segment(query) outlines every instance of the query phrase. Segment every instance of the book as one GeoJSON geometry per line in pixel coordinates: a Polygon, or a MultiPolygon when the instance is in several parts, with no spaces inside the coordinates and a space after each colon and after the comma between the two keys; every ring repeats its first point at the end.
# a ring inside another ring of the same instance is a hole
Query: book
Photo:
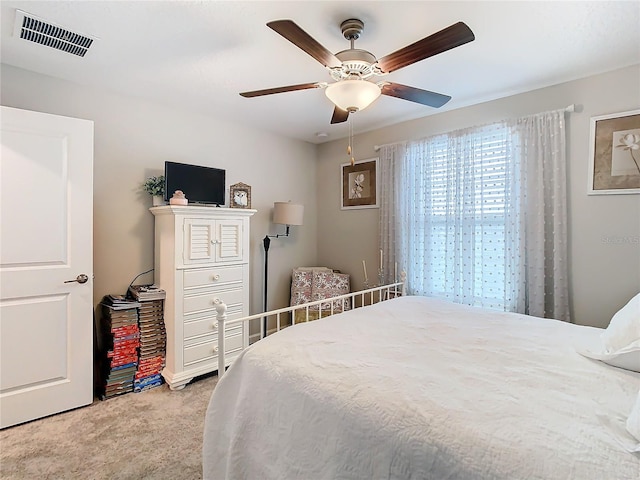
{"type": "Polygon", "coordinates": [[[135,392],[133,393],[138,393],[154,388],[158,387],[162,385],[162,378],[151,383],[146,384],[143,386],[135,386],[133,391],[135,392]]]}
{"type": "Polygon", "coordinates": [[[128,293],[135,299],[139,301],[164,300],[166,297],[166,293],[163,289],[153,284],[148,285],[131,285],[128,290],[128,293]]]}
{"type": "Polygon", "coordinates": [[[141,306],[139,302],[130,298],[128,298],[122,295],[117,295],[111,294],[103,297],[102,304],[114,310],[122,310],[126,309],[137,308],[141,306]]]}

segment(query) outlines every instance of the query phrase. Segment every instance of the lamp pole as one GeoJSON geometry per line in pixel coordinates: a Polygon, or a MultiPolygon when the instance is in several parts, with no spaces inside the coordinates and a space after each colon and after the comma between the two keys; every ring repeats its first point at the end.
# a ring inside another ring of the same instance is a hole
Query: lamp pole
{"type": "MultiPolygon", "coordinates": [[[[264,263],[264,294],[263,311],[267,313],[267,302],[268,294],[267,296],[268,288],[268,254],[271,241],[269,235],[266,235],[263,240],[263,244],[265,252],[264,263]]],[[[267,318],[266,316],[262,318],[263,324],[263,339],[267,334],[267,318]]]]}
{"type": "Polygon", "coordinates": [[[268,312],[268,254],[271,238],[288,237],[290,233],[290,225],[303,225],[302,219],[304,208],[302,205],[294,204],[290,202],[274,202],[273,223],[286,226],[285,234],[266,235],[263,240],[263,244],[265,252],[264,263],[264,315],[262,319],[262,332],[263,338],[267,336],[268,312]]]}
{"type": "MultiPolygon", "coordinates": [[[[270,235],[266,235],[263,239],[263,246],[265,251],[264,264],[264,295],[263,306],[264,312],[267,312],[268,286],[268,253],[271,241],[271,238],[288,237],[290,233],[289,225],[286,225],[286,230],[285,234],[270,235]]],[[[263,319],[263,338],[267,336],[267,322],[268,318],[266,315],[263,319]]]]}

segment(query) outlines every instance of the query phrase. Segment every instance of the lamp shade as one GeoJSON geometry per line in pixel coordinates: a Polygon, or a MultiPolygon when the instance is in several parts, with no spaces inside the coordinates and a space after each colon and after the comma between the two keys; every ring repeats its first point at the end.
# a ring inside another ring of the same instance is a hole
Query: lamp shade
{"type": "Polygon", "coordinates": [[[374,83],[364,80],[341,80],[328,86],[325,91],[326,96],[339,108],[346,111],[362,110],[375,101],[381,94],[381,89],[374,83]]]}
{"type": "Polygon", "coordinates": [[[273,222],[277,224],[290,225],[303,225],[303,221],[304,205],[294,204],[290,202],[275,202],[274,205],[273,222]]]}

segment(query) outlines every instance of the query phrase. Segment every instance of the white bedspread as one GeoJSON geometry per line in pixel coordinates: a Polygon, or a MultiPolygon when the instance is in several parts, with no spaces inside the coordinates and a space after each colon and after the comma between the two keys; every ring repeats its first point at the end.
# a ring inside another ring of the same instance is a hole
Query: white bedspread
{"type": "Polygon", "coordinates": [[[205,479],[438,479],[516,479],[637,480],[640,476],[640,455],[626,452],[620,442],[625,440],[624,424],[640,387],[640,374],[612,367],[576,354],[574,346],[602,330],[538,318],[466,307],[423,297],[404,297],[286,329],[253,345],[236,360],[216,387],[207,412],[202,459],[205,479]]]}

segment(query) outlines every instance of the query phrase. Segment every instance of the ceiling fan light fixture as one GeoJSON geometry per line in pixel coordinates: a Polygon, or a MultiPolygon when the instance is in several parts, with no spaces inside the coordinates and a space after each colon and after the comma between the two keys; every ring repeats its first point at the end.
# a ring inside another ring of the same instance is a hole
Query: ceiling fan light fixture
{"type": "Polygon", "coordinates": [[[330,84],[325,90],[326,96],[339,108],[345,111],[358,111],[362,110],[373,103],[381,94],[381,90],[379,86],[371,82],[364,80],[343,80],[330,84]]]}
{"type": "Polygon", "coordinates": [[[364,22],[355,18],[349,18],[340,25],[343,35],[350,43],[350,48],[334,54],[319,43],[291,20],[285,19],[268,22],[267,26],[309,55],[325,67],[335,82],[329,85],[323,82],[317,82],[279,87],[239,93],[243,97],[247,98],[315,88],[325,88],[325,93],[335,106],[331,120],[331,124],[343,123],[351,118],[350,113],[364,109],[375,101],[381,94],[436,108],[441,107],[450,100],[450,96],[391,82],[369,82],[370,77],[382,76],[473,41],[475,37],[470,28],[462,22],[458,22],[378,59],[370,52],[355,48],[355,40],[359,38],[364,28],[364,22]]]}

